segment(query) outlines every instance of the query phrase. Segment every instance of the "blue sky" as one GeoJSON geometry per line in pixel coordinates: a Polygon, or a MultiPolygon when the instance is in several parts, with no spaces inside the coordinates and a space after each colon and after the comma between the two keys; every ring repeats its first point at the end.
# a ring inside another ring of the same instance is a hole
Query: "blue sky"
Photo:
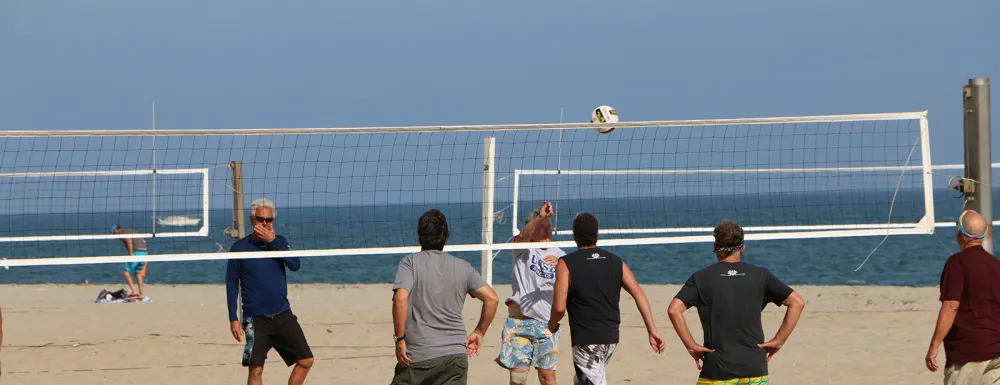
{"type": "Polygon", "coordinates": [[[318,1],[280,2],[253,0],[138,2],[134,1],[6,0],[0,8],[0,129],[42,129],[139,128],[149,126],[149,102],[157,101],[160,127],[292,127],[546,122],[558,120],[559,105],[566,105],[567,120],[585,120],[592,105],[611,104],[628,120],[701,118],[931,110],[935,157],[947,162],[961,159],[949,149],[960,145],[960,88],[969,77],[989,77],[1000,83],[1000,3],[989,0],[850,0],[831,2],[776,1],[762,2],[730,1],[698,2],[624,1],[618,4],[588,0],[535,2],[401,1],[318,1]]]}
{"type": "Polygon", "coordinates": [[[1000,87],[1000,1],[846,0],[831,2],[776,1],[754,2],[727,0],[710,2],[561,0],[488,2],[451,1],[418,2],[394,0],[281,2],[249,0],[139,2],[135,1],[9,0],[0,2],[0,129],[129,129],[149,127],[149,103],[156,101],[158,128],[313,127],[449,124],[529,123],[558,122],[560,105],[566,106],[566,121],[586,121],[593,105],[612,104],[626,120],[652,120],[800,115],[930,110],[933,163],[961,162],[961,87],[970,77],[990,77],[1000,87]]]}

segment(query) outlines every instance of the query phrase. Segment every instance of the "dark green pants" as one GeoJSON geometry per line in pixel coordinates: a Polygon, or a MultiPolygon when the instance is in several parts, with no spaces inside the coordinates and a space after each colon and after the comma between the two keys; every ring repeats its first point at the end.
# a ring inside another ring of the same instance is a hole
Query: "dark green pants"
{"type": "Polygon", "coordinates": [[[468,377],[468,357],[465,353],[412,363],[408,366],[396,365],[391,385],[466,385],[468,377]]]}

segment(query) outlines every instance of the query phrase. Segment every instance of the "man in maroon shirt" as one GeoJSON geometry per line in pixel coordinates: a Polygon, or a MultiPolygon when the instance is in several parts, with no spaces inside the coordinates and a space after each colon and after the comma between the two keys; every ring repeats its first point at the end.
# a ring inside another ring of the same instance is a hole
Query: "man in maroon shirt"
{"type": "Polygon", "coordinates": [[[990,227],[979,213],[967,209],[958,219],[957,240],[961,252],[951,256],[946,263],[941,277],[940,300],[942,304],[935,329],[925,361],[927,368],[934,373],[938,368],[936,357],[939,345],[943,342],[946,355],[946,363],[944,373],[946,385],[982,384],[993,384],[1000,379],[1000,261],[982,247],[983,238],[988,235],[990,227]]]}

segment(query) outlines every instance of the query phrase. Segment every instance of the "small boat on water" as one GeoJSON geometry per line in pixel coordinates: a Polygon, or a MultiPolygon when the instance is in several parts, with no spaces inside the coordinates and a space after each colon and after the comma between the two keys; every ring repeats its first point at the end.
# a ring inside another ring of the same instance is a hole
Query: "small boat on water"
{"type": "Polygon", "coordinates": [[[168,216],[166,217],[158,217],[157,220],[158,225],[163,226],[175,226],[179,227],[186,226],[195,226],[200,223],[201,219],[197,217],[177,216],[168,216]]]}

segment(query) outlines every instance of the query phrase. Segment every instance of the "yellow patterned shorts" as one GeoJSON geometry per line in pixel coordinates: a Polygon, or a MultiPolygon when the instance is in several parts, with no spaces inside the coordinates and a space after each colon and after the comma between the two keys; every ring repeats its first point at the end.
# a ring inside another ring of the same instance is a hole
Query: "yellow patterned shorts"
{"type": "Polygon", "coordinates": [[[540,369],[555,370],[558,359],[558,340],[562,330],[554,334],[548,331],[548,323],[533,319],[520,319],[509,317],[506,321],[501,335],[503,339],[501,345],[500,354],[495,361],[503,367],[509,369],[533,366],[540,369]]]}
{"type": "Polygon", "coordinates": [[[739,378],[724,380],[716,380],[701,378],[699,378],[696,385],[765,385],[769,384],[768,380],[768,376],[762,376],[760,377],[739,378]]]}

